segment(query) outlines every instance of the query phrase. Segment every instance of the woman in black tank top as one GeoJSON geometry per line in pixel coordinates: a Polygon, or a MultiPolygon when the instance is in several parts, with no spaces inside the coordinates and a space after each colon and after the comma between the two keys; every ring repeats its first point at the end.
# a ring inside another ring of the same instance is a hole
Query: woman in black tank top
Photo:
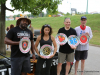
{"type": "Polygon", "coordinates": [[[40,73],[43,66],[43,64],[46,60],[46,64],[45,75],[50,75],[50,69],[52,61],[52,57],[54,56],[57,50],[57,47],[55,39],[51,34],[52,34],[52,27],[51,29],[50,25],[46,24],[47,25],[43,25],[41,31],[41,35],[39,36],[38,37],[35,44],[35,50],[39,57],[37,62],[36,67],[35,75],[42,75],[40,73]],[[40,42],[40,49],[43,45],[47,44],[51,46],[52,46],[52,42],[54,46],[54,51],[52,56],[51,54],[51,56],[47,58],[43,56],[41,56],[37,48],[37,47],[40,42]]]}

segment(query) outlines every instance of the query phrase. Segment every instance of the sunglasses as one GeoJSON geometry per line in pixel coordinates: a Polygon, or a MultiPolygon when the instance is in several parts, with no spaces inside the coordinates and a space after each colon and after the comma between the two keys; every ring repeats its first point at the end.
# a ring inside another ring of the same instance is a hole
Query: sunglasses
{"type": "Polygon", "coordinates": [[[64,18],[67,19],[71,19],[69,18],[64,18]]]}
{"type": "Polygon", "coordinates": [[[44,25],[45,28],[47,26],[50,27],[50,25],[44,25]]]}

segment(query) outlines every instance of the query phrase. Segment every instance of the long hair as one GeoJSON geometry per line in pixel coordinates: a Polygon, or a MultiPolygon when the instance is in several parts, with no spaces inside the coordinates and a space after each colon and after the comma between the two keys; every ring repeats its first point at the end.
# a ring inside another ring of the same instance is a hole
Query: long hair
{"type": "Polygon", "coordinates": [[[48,27],[50,29],[49,36],[52,34],[52,29],[50,25],[46,24],[42,26],[41,31],[41,35],[43,38],[44,34],[44,28],[48,27]]]}

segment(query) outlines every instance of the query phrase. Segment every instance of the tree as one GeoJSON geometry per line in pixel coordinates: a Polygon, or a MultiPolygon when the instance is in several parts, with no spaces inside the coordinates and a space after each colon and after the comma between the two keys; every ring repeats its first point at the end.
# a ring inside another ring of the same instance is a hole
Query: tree
{"type": "Polygon", "coordinates": [[[5,32],[5,10],[2,9],[5,9],[5,4],[1,4],[3,5],[0,5],[0,53],[6,54],[6,53],[5,49],[6,51],[4,42],[5,32]]]}
{"type": "Polygon", "coordinates": [[[70,13],[68,11],[66,15],[70,15],[70,13]]]}
{"type": "Polygon", "coordinates": [[[37,15],[42,12],[42,11],[45,7],[50,13],[54,13],[57,12],[58,4],[60,4],[62,0],[11,0],[11,2],[10,2],[13,8],[14,6],[14,9],[12,10],[8,8],[7,8],[5,4],[7,0],[0,0],[0,53],[6,54],[6,51],[4,42],[5,32],[5,10],[14,11],[14,10],[18,10],[23,12],[27,11],[32,13],[30,14],[37,15]]]}

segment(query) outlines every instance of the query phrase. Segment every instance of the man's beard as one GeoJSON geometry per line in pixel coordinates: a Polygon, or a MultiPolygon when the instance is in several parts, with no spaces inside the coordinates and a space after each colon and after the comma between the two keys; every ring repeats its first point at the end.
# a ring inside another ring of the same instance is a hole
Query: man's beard
{"type": "Polygon", "coordinates": [[[26,29],[28,25],[29,24],[24,24],[26,23],[20,25],[22,29],[26,29]],[[24,25],[24,26],[23,27],[23,25],[24,25]]]}

